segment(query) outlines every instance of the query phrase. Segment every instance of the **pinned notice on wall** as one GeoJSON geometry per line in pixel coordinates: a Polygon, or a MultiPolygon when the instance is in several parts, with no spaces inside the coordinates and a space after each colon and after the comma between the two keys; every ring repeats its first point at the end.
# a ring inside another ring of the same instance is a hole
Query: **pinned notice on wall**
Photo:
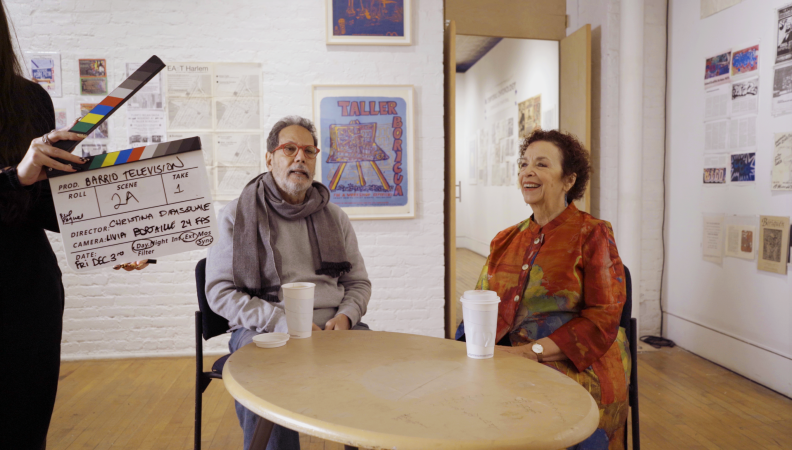
{"type": "Polygon", "coordinates": [[[703,219],[702,257],[706,261],[721,264],[723,256],[723,242],[722,233],[723,215],[710,215],[704,214],[703,219]]]}
{"type": "Polygon", "coordinates": [[[51,171],[49,180],[68,264],[73,270],[81,272],[143,259],[149,259],[209,247],[218,234],[200,138],[194,137],[186,139],[95,156],[82,166],[86,169],[76,173],[51,171]]]}
{"type": "Polygon", "coordinates": [[[790,221],[789,217],[765,216],[760,216],[760,229],[759,248],[758,269],[764,271],[772,272],[786,275],[787,271],[787,253],[789,250],[789,241],[790,221]]]}

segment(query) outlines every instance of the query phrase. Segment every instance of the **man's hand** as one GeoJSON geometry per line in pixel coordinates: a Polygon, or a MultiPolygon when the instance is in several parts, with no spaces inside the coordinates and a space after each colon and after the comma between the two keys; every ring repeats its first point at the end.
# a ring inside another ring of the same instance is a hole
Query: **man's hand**
{"type": "Polygon", "coordinates": [[[348,330],[351,328],[351,324],[350,320],[346,315],[342,314],[338,314],[327,322],[324,329],[325,331],[334,330],[348,330]]]}

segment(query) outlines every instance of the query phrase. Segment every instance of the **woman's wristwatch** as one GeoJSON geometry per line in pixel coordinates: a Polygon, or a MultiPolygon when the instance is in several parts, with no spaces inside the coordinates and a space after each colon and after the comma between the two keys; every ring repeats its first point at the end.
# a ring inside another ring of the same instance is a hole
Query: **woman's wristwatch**
{"type": "Polygon", "coordinates": [[[538,361],[538,362],[542,363],[543,361],[543,347],[541,344],[534,342],[531,346],[531,348],[532,352],[536,354],[538,361]]]}

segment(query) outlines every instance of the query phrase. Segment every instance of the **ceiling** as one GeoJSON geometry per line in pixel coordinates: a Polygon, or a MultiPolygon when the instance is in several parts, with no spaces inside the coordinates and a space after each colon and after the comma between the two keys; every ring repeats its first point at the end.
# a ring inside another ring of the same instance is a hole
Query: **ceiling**
{"type": "Polygon", "coordinates": [[[456,35],[456,72],[460,73],[464,73],[486,54],[490,50],[498,43],[500,42],[502,38],[464,35],[456,35]]]}

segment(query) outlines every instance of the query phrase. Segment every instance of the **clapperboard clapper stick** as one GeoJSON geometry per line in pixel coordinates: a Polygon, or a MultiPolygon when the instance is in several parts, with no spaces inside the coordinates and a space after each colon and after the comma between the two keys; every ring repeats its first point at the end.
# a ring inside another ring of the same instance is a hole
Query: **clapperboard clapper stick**
{"type": "MultiPolygon", "coordinates": [[[[152,56],[123,82],[89,112],[86,116],[82,118],[68,131],[88,135],[96,129],[149,81],[155,77],[166,65],[156,56],[152,56]]],[[[54,143],[55,147],[71,152],[80,142],[64,140],[54,143]]],[[[83,166],[77,164],[72,164],[75,168],[83,166]]]]}
{"type": "MultiPolygon", "coordinates": [[[[193,137],[179,140],[92,156],[83,164],[77,165],[79,172],[47,171],[68,264],[74,271],[84,271],[205,248],[212,245],[218,233],[200,138],[193,137]]],[[[89,134],[165,66],[155,55],[144,64],[69,131],[89,134]]],[[[55,144],[66,151],[73,149],[79,142],[60,141],[55,144]]]]}

